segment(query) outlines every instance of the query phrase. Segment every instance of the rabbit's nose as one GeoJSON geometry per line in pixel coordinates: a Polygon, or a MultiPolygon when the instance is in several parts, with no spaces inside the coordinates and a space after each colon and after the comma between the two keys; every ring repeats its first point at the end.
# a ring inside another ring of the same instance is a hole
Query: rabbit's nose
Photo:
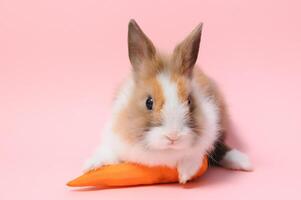
{"type": "Polygon", "coordinates": [[[177,134],[169,134],[165,136],[167,137],[166,138],[173,143],[174,142],[178,140],[179,139],[179,135],[177,134]]]}

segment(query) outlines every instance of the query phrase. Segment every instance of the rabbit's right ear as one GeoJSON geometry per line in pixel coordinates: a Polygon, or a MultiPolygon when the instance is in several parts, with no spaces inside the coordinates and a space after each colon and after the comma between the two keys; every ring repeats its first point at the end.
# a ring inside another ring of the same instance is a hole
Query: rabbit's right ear
{"type": "Polygon", "coordinates": [[[145,61],[150,60],[155,56],[156,52],[156,50],[153,44],[150,39],[146,36],[138,25],[135,20],[131,19],[128,26],[128,46],[129,58],[134,70],[139,70],[139,68],[145,61]]]}

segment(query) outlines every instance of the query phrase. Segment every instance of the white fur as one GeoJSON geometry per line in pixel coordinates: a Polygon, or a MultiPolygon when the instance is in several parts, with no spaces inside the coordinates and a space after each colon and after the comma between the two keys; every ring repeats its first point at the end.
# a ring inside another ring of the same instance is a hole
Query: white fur
{"type": "Polygon", "coordinates": [[[203,133],[196,138],[192,137],[191,130],[185,126],[186,116],[188,111],[188,107],[185,103],[181,103],[177,94],[177,87],[175,83],[171,82],[169,76],[162,74],[157,77],[163,90],[165,99],[165,103],[162,110],[163,120],[163,126],[152,128],[147,135],[146,141],[149,146],[147,150],[140,144],[131,145],[122,140],[117,133],[112,131],[112,127],[116,120],[116,116],[126,105],[130,98],[134,88],[134,82],[132,78],[127,81],[121,89],[113,106],[113,115],[106,128],[100,146],[92,158],[86,163],[85,170],[90,170],[101,166],[105,164],[109,164],[124,161],[140,163],[146,165],[152,166],[157,165],[163,165],[178,168],[180,182],[184,183],[192,177],[197,171],[202,160],[209,150],[211,150],[215,141],[218,137],[218,133],[219,127],[218,123],[219,119],[219,113],[218,108],[214,101],[203,92],[201,87],[193,80],[190,84],[198,105],[202,107],[203,133]],[[170,146],[170,141],[166,138],[166,134],[177,138],[174,144],[170,146]],[[191,142],[197,142],[192,148],[191,142]]]}
{"type": "Polygon", "coordinates": [[[185,124],[187,121],[187,115],[189,112],[189,108],[186,101],[185,103],[180,102],[180,100],[178,94],[178,89],[176,84],[173,80],[172,82],[171,79],[168,75],[161,73],[163,74],[159,74],[157,78],[163,90],[163,91],[165,102],[161,112],[162,112],[163,118],[163,126],[165,130],[166,131],[170,133],[179,133],[185,128],[185,124]]]}
{"type": "MultiPolygon", "coordinates": [[[[202,162],[202,158],[201,160],[200,157],[196,156],[192,156],[192,157],[183,158],[183,159],[179,161],[177,168],[179,175],[179,182],[183,184],[187,182],[189,180],[196,174],[199,169],[200,166],[202,162]]],[[[197,153],[196,155],[198,155],[197,153]]]]}
{"type": "Polygon", "coordinates": [[[189,113],[189,108],[186,102],[181,102],[179,99],[177,86],[175,82],[171,80],[170,75],[163,73],[157,76],[157,79],[162,89],[165,101],[161,111],[162,119],[162,126],[153,128],[146,134],[146,144],[149,148],[158,149],[182,149],[189,148],[192,144],[194,139],[192,134],[190,128],[187,127],[187,116],[189,113]],[[173,142],[168,138],[173,138],[174,140],[173,142]]]}
{"type": "Polygon", "coordinates": [[[220,163],[223,167],[231,169],[248,171],[254,170],[253,169],[252,165],[247,155],[235,149],[231,149],[233,150],[228,151],[220,163]]]}

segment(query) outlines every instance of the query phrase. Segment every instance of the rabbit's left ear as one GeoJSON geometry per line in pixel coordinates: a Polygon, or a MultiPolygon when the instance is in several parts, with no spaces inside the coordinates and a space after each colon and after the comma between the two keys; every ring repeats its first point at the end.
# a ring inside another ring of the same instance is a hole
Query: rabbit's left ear
{"type": "Polygon", "coordinates": [[[190,75],[195,64],[198,56],[200,40],[201,40],[202,27],[203,23],[200,23],[180,44],[178,44],[174,50],[172,60],[173,60],[173,64],[177,71],[182,74],[186,74],[190,75]]]}
{"type": "Polygon", "coordinates": [[[132,19],[129,23],[128,28],[128,48],[129,58],[132,65],[135,71],[139,71],[140,69],[139,68],[143,67],[143,63],[150,60],[154,57],[156,53],[156,49],[151,41],[144,33],[136,22],[136,21],[132,19]]]}

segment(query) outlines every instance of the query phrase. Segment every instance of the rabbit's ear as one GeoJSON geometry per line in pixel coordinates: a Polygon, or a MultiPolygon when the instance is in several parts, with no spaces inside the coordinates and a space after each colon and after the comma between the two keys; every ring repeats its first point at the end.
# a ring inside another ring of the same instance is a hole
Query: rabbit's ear
{"type": "Polygon", "coordinates": [[[178,44],[174,50],[173,55],[173,64],[177,71],[182,74],[186,74],[190,75],[195,64],[198,56],[200,40],[201,40],[202,27],[203,23],[200,23],[180,44],[178,44]]]}
{"type": "Polygon", "coordinates": [[[150,60],[155,56],[156,52],[156,50],[150,39],[146,36],[138,25],[135,20],[131,19],[128,26],[128,46],[129,58],[134,70],[137,70],[145,61],[150,60]]]}

